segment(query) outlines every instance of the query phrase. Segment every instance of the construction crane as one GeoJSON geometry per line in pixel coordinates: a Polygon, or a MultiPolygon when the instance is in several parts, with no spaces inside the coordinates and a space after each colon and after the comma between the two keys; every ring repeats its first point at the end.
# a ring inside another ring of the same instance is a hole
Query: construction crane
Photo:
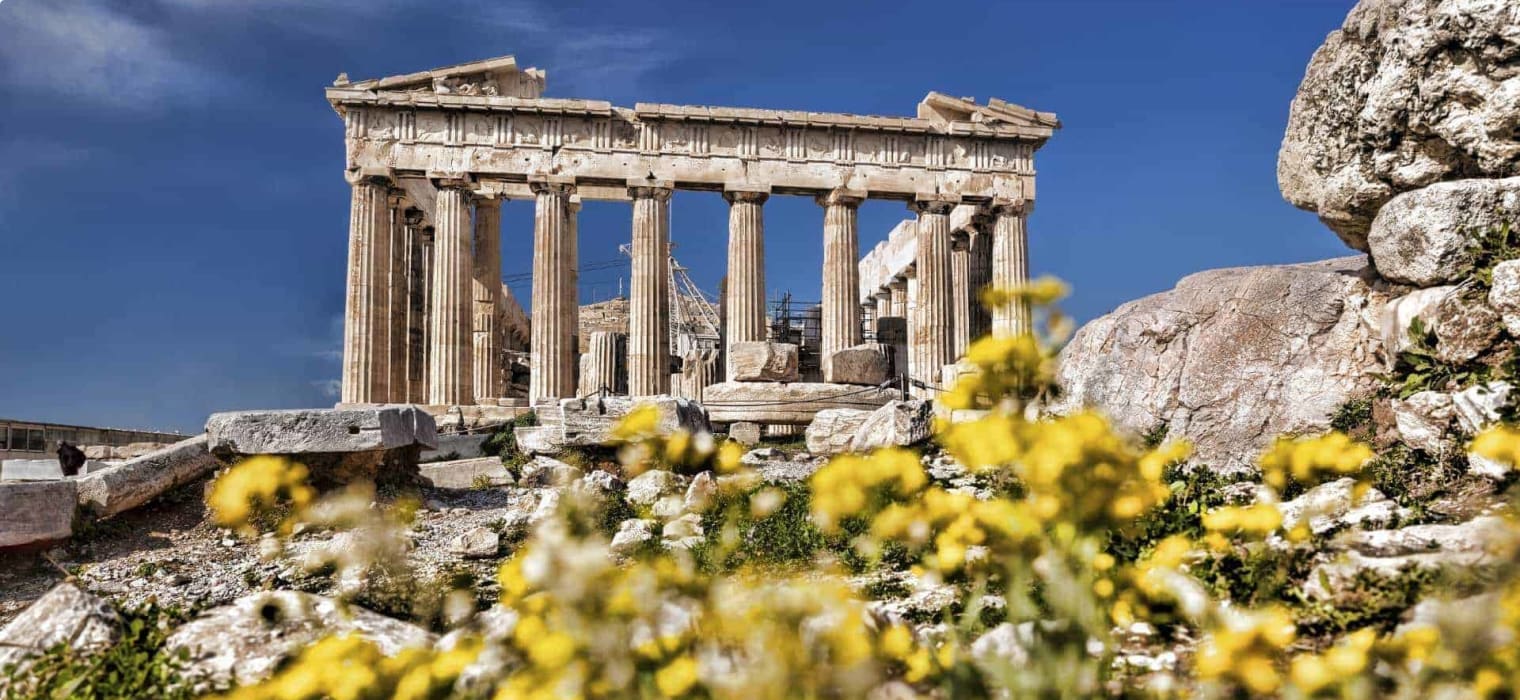
{"type": "MultiPolygon", "coordinates": [[[[674,244],[670,244],[670,250],[667,254],[667,280],[670,314],[670,345],[672,356],[681,357],[694,349],[718,349],[720,338],[720,323],[715,304],[704,291],[697,286],[688,273],[688,268],[680,264],[673,255],[674,244]]],[[[631,244],[620,244],[619,250],[624,256],[632,257],[631,244]]]]}

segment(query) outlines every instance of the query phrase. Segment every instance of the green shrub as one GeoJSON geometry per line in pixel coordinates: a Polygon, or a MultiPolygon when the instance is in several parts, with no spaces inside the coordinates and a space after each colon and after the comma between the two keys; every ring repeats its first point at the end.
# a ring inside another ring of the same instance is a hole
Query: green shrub
{"type": "Polygon", "coordinates": [[[27,700],[134,698],[188,699],[196,696],[181,677],[185,664],[185,653],[168,653],[165,644],[169,629],[184,620],[183,614],[151,604],[140,608],[117,610],[122,617],[121,636],[115,645],[100,654],[83,654],[63,642],[32,658],[24,672],[11,668],[0,670],[0,697],[27,700]]]}

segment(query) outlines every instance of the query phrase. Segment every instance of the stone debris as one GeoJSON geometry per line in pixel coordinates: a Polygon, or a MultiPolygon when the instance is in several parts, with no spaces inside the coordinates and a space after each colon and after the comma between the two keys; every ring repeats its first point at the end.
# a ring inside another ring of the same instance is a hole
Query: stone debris
{"type": "Polygon", "coordinates": [[[1368,488],[1359,499],[1354,497],[1358,486],[1355,479],[1347,477],[1313,487],[1296,498],[1278,505],[1283,517],[1282,528],[1290,530],[1307,521],[1310,531],[1317,535],[1344,527],[1387,527],[1408,516],[1408,510],[1400,507],[1375,488],[1368,488]]]}
{"type": "Polygon", "coordinates": [[[652,506],[664,496],[679,495],[688,486],[686,477],[667,470],[650,469],[627,482],[626,498],[630,503],[641,506],[652,506]]]}
{"type": "Polygon", "coordinates": [[[1488,548],[1508,535],[1508,526],[1502,517],[1484,516],[1463,523],[1415,525],[1393,530],[1350,531],[1335,540],[1335,545],[1344,552],[1337,558],[1318,565],[1308,575],[1304,584],[1305,595],[1316,600],[1336,600],[1340,594],[1353,591],[1353,584],[1358,577],[1370,574],[1386,578],[1394,578],[1412,570],[1431,571],[1469,571],[1498,562],[1488,548]]]}
{"type": "Polygon", "coordinates": [[[687,489],[682,507],[685,512],[701,514],[707,511],[715,502],[718,495],[717,484],[711,472],[704,471],[693,478],[687,489]]]}
{"type": "Polygon", "coordinates": [[[1502,331],[1500,315],[1486,305],[1484,298],[1459,293],[1445,296],[1435,307],[1426,325],[1437,340],[1435,351],[1436,358],[1442,362],[1454,366],[1466,363],[1476,358],[1490,348],[1502,331]]]}
{"type": "Polygon", "coordinates": [[[195,480],[215,470],[222,463],[208,450],[208,436],[200,435],[118,465],[91,471],[77,481],[78,504],[94,517],[107,518],[141,506],[162,494],[195,480]]]}
{"type": "Polygon", "coordinates": [[[633,409],[640,406],[652,406],[659,412],[655,430],[663,434],[684,430],[694,433],[711,432],[707,412],[701,403],[682,398],[665,395],[633,398],[617,396],[598,396],[582,399],[565,399],[537,407],[539,426],[515,429],[519,449],[534,454],[556,454],[568,447],[596,447],[610,445],[612,429],[633,409]]]}
{"type": "Polygon", "coordinates": [[[685,514],[666,523],[662,529],[662,540],[667,547],[689,549],[701,543],[705,533],[700,515],[694,514],[685,514]]]}
{"type": "Polygon", "coordinates": [[[86,657],[104,650],[116,642],[119,636],[121,620],[113,608],[104,600],[83,591],[75,583],[65,582],[56,585],[8,624],[0,632],[0,671],[9,668],[19,672],[28,665],[27,658],[61,643],[67,643],[74,652],[86,657]]]}
{"type": "Polygon", "coordinates": [[[761,427],[758,423],[740,421],[730,424],[728,431],[728,437],[733,440],[743,445],[754,445],[759,443],[761,439],[761,427]]]}
{"type": "Polygon", "coordinates": [[[1433,454],[1441,454],[1451,441],[1449,437],[1455,416],[1453,401],[1451,395],[1436,391],[1422,391],[1411,395],[1406,399],[1392,401],[1391,407],[1400,441],[1409,446],[1433,454]]]}
{"type": "Polygon", "coordinates": [[[511,473],[504,465],[499,457],[484,457],[479,458],[419,464],[419,474],[424,484],[433,488],[448,489],[468,489],[473,488],[505,486],[515,484],[515,479],[511,473]]]}
{"type": "Polygon", "coordinates": [[[645,544],[656,538],[655,529],[656,521],[649,519],[629,519],[621,522],[618,529],[611,542],[610,548],[614,555],[627,556],[645,544]]]}
{"type": "Polygon", "coordinates": [[[833,455],[849,451],[857,430],[873,415],[873,411],[856,409],[828,409],[818,412],[806,431],[806,442],[809,452],[816,455],[833,455]]]}
{"type": "Polygon", "coordinates": [[[376,645],[383,654],[392,656],[407,648],[432,646],[434,636],[419,627],[326,597],[294,591],[268,591],[241,597],[231,605],[211,610],[175,630],[166,641],[165,649],[172,654],[184,649],[188,656],[184,677],[201,686],[254,683],[271,675],[281,663],[306,646],[326,636],[355,635],[376,645]]]}
{"type": "Polygon", "coordinates": [[[114,465],[96,460],[86,460],[76,473],[72,475],[67,474],[59,459],[9,459],[0,461],[0,481],[34,481],[55,480],[97,472],[114,465]]]}
{"type": "Polygon", "coordinates": [[[448,551],[466,558],[490,558],[496,556],[500,545],[499,534],[485,527],[475,527],[460,535],[450,542],[448,551]]]}
{"type": "Polygon", "coordinates": [[[538,456],[522,467],[520,484],[524,486],[533,487],[546,487],[565,486],[583,477],[584,473],[580,468],[546,456],[538,456]]]}
{"type": "Polygon", "coordinates": [[[1506,260],[1495,265],[1492,271],[1492,282],[1488,297],[1489,306],[1500,313],[1502,322],[1511,337],[1520,339],[1520,260],[1506,260]]]}
{"type": "Polygon", "coordinates": [[[875,411],[862,422],[856,430],[850,442],[850,449],[858,453],[886,447],[915,445],[928,439],[932,435],[934,414],[932,402],[921,400],[891,401],[875,411]]]}
{"type": "Polygon", "coordinates": [[[1441,286],[1417,290],[1391,300],[1386,303],[1379,317],[1379,332],[1390,368],[1400,353],[1409,348],[1413,342],[1408,331],[1417,317],[1428,330],[1436,309],[1442,301],[1457,290],[1457,286],[1441,286]]]}
{"type": "Polygon", "coordinates": [[[28,481],[0,482],[0,550],[19,547],[39,547],[68,539],[72,534],[78,499],[78,482],[72,478],[53,481],[28,481]]]}
{"type": "Polygon", "coordinates": [[[799,347],[794,344],[758,341],[730,343],[728,349],[728,380],[738,382],[793,382],[799,380],[799,347]]]}
{"type": "Polygon", "coordinates": [[[1509,406],[1513,389],[1509,382],[1495,381],[1463,389],[1451,395],[1453,409],[1459,426],[1463,432],[1469,435],[1475,435],[1502,419],[1504,409],[1509,406]]]}

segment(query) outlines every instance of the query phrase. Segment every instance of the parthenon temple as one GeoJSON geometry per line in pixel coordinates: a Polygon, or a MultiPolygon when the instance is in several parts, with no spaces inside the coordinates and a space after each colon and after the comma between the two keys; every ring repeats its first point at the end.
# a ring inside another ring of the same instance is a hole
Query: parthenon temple
{"type": "MultiPolygon", "coordinates": [[[[544,97],[546,74],[505,57],[356,83],[341,75],[325,95],[345,124],[346,172],[352,192],[342,389],[343,403],[414,403],[435,406],[514,406],[575,397],[589,383],[639,396],[684,393],[719,406],[761,406],[860,394],[861,386],[889,386],[889,371],[910,394],[938,384],[977,334],[1025,332],[1028,312],[1014,308],[984,312],[976,301],[980,287],[1016,285],[1028,279],[1027,222],[1035,197],[1034,154],[1060,126],[1055,116],[991,98],[986,104],[930,91],[909,117],[639,103],[628,109],[597,100],[544,97]],[[681,388],[682,358],[671,357],[670,202],[677,191],[719,194],[729,203],[727,274],[722,296],[722,360],[694,387],[681,388]],[[817,349],[819,376],[800,378],[794,352],[768,336],[764,258],[766,201],[777,196],[811,197],[819,204],[824,255],[817,349]],[[577,212],[591,199],[631,203],[631,270],[626,338],[577,338],[577,212]],[[862,259],[856,211],[868,199],[903,201],[914,215],[862,259]],[[502,250],[501,207],[510,200],[533,202],[532,250],[502,250]],[[501,261],[532,255],[532,291],[525,329],[520,307],[503,292],[501,261]],[[526,349],[529,367],[525,397],[509,397],[507,351],[526,349]]],[[[755,422],[795,425],[806,418],[774,410],[755,422]]],[[[714,408],[714,421],[750,420],[741,409],[726,417],[714,408]]]]}

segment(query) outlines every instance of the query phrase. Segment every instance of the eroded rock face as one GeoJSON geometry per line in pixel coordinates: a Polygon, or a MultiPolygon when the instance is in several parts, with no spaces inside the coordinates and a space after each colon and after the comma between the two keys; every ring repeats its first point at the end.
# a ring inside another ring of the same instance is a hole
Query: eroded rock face
{"type": "Polygon", "coordinates": [[[1494,266],[1491,287],[1488,297],[1489,305],[1500,313],[1503,325],[1512,337],[1520,338],[1520,260],[1507,260],[1494,266]]]}
{"type": "Polygon", "coordinates": [[[1460,365],[1476,358],[1490,347],[1499,336],[1501,329],[1501,320],[1499,314],[1488,307],[1482,298],[1459,293],[1445,296],[1434,308],[1428,326],[1437,339],[1436,357],[1443,362],[1453,365],[1460,365]]]}
{"type": "Polygon", "coordinates": [[[179,628],[167,640],[166,649],[172,653],[184,648],[189,654],[185,676],[193,682],[248,684],[268,677],[282,661],[311,643],[330,635],[357,635],[375,644],[385,655],[393,655],[408,647],[424,647],[433,644],[433,636],[420,627],[321,596],[292,591],[270,591],[245,596],[229,606],[214,609],[179,628]]]}
{"type": "Polygon", "coordinates": [[[1313,211],[1351,247],[1366,251],[1373,218],[1395,195],[1442,181],[1520,175],[1520,60],[1520,4],[1490,0],[1362,0],[1348,15],[1341,29],[1330,34],[1311,60],[1293,103],[1278,162],[1278,182],[1284,197],[1298,207],[1313,211]]]}
{"type": "Polygon", "coordinates": [[[1224,470],[1245,466],[1278,434],[1319,432],[1328,429],[1331,416],[1348,400],[1368,394],[1377,384],[1373,374],[1384,370],[1376,319],[1384,300],[1367,284],[1365,257],[1358,256],[1312,263],[1206,271],[1183,278],[1174,289],[1127,303],[1081,328],[1059,357],[1058,379],[1067,393],[1051,408],[1063,414],[1087,405],[1101,410],[1120,427],[1140,435],[1163,424],[1169,437],[1190,439],[1195,447],[1195,462],[1224,470]]]}
{"type": "Polygon", "coordinates": [[[1520,221],[1520,178],[1478,179],[1439,183],[1396,196],[1379,210],[1372,223],[1368,240],[1371,256],[1381,276],[1394,281],[1423,287],[1458,282],[1473,273],[1473,247],[1477,237],[1506,222],[1520,221]]]}

